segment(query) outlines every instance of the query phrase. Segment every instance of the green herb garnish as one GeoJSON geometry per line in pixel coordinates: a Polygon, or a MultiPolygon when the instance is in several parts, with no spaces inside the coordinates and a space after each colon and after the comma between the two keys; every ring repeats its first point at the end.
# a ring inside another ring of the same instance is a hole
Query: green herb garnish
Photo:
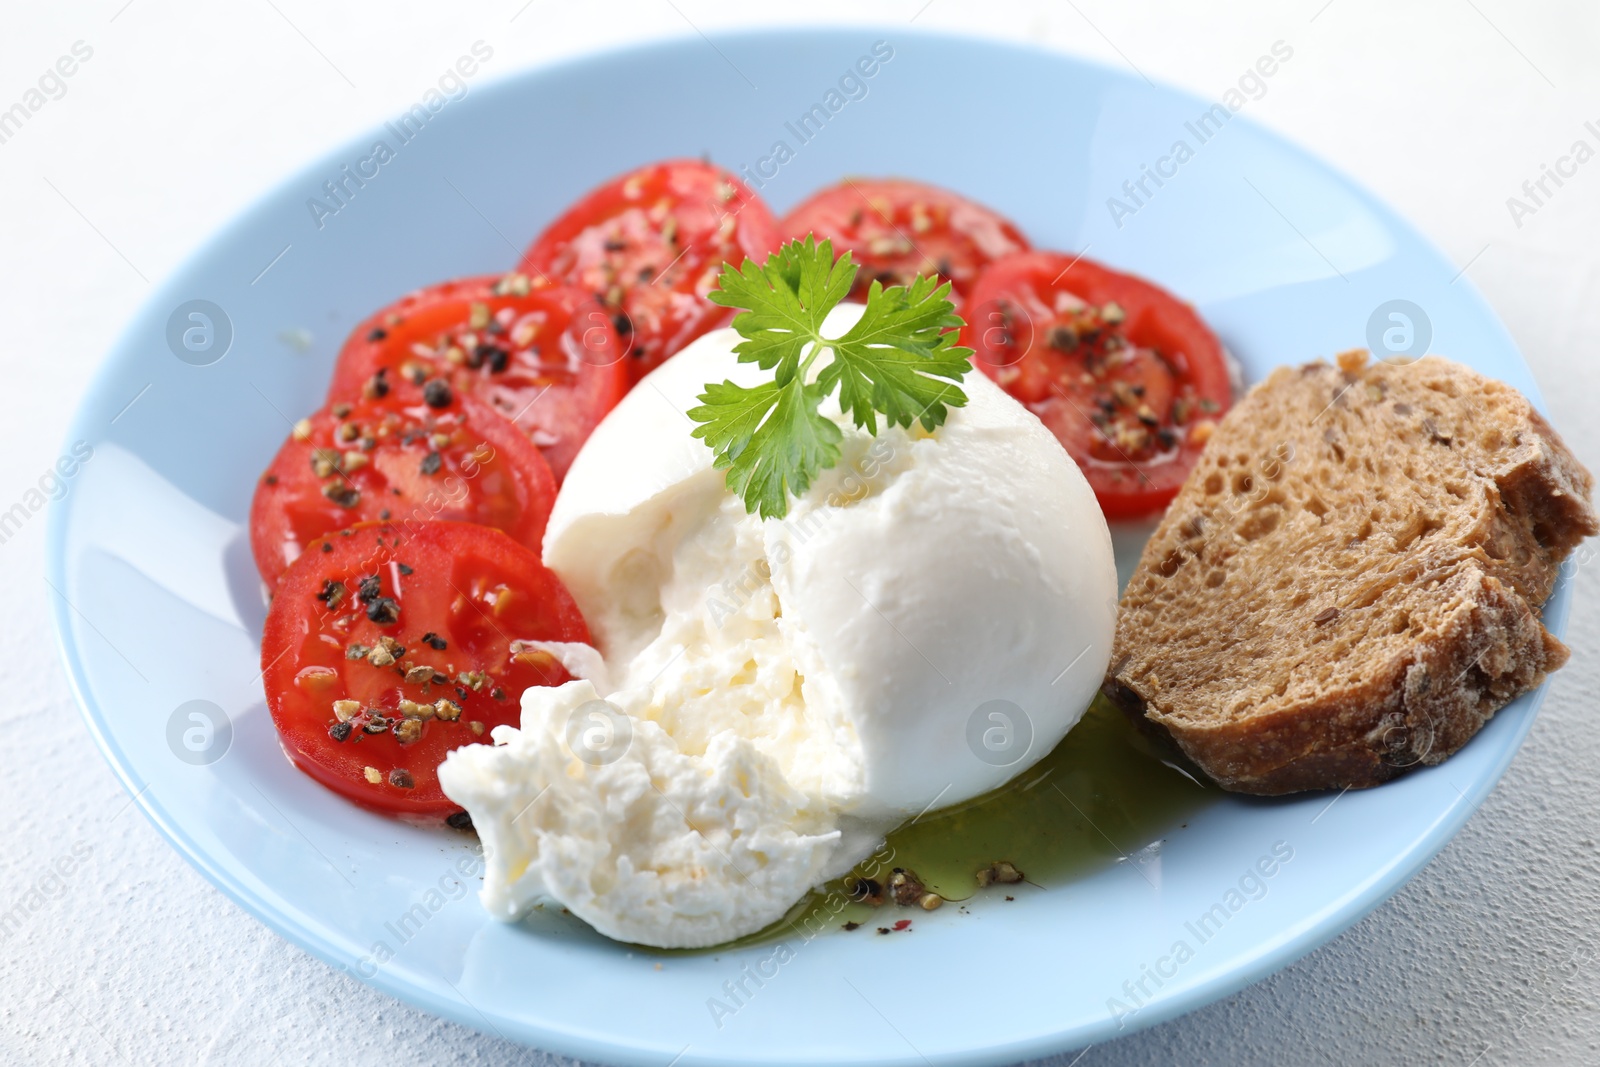
{"type": "Polygon", "coordinates": [[[731,325],[744,339],[734,347],[739,360],[774,372],[773,380],[750,388],[727,381],[709,384],[688,416],[700,425],[692,432],[715,451],[715,468],[727,470],[726,485],[742,498],[748,511],[769,519],[786,515],[789,495],[802,495],[821,471],[836,465],[841,429],[819,411],[820,402],[838,387],[840,405],[856,425],[875,435],[880,414],[887,426],[909,427],[914,420],[930,431],[944,423],[950,408],[965,405],[967,397],[957,384],[970,369],[971,350],[956,346],[954,329],[964,324],[948,298],[951,286],[929,277],[917,277],[908,288],[872,282],[862,318],[840,338],[825,338],[820,331],[825,316],[849,294],[858,269],[848,251],[835,260],[830,242],[809,238],[784,245],[761,265],[751,258],[738,269],[725,264],[708,298],[719,305],[742,309],[731,325]],[[829,360],[809,382],[811,366],[826,353],[829,360]]]}

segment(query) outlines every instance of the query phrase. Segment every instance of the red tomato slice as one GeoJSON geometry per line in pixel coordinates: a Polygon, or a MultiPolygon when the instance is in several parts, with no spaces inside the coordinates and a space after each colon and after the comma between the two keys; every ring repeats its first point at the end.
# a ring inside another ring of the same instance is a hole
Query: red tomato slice
{"type": "Polygon", "coordinates": [[[397,396],[331,404],[297,425],[258,484],[251,511],[251,541],[258,569],[270,587],[318,536],[364,521],[454,519],[496,527],[537,553],[556,493],[556,482],[539,450],[515,426],[486,405],[440,385],[429,391],[437,406],[419,397],[410,403],[397,396]]]}
{"type": "Polygon", "coordinates": [[[850,179],[815,194],[790,212],[779,224],[785,239],[800,239],[812,232],[818,241],[831,239],[836,255],[848,249],[861,267],[851,296],[863,301],[873,279],[887,286],[908,284],[915,276],[936,274],[951,283],[956,296],[965,296],[986,264],[1005,255],[1027,250],[1030,244],[1010,222],[994,212],[952,192],[930,185],[898,179],[850,179]]]}
{"type": "Polygon", "coordinates": [[[518,724],[521,693],[530,686],[561,684],[571,678],[550,653],[524,646],[527,641],[590,642],[581,614],[559,579],[542,565],[537,554],[494,529],[464,523],[429,521],[409,524],[371,523],[340,531],[314,543],[284,574],[265,623],[262,644],[263,677],[268,706],[286,753],[300,769],[335,792],[369,807],[395,814],[446,815],[460,809],[439,788],[436,769],[451,748],[488,740],[494,726],[518,724]]]}
{"type": "Polygon", "coordinates": [[[706,300],[723,263],[739,264],[749,257],[763,258],[779,245],[774,217],[765,203],[733,174],[703,161],[672,160],[651,164],[619,176],[593,190],[548,227],[526,251],[519,270],[591,293],[611,311],[618,330],[631,345],[629,367],[634,382],[699,336],[726,322],[733,313],[706,300]]]}
{"type": "Polygon", "coordinates": [[[1084,471],[1107,518],[1132,518],[1163,509],[1179,490],[1232,396],[1222,344],[1190,306],[1150,282],[1065,254],[1032,251],[1000,259],[983,273],[966,300],[961,343],[974,348],[974,363],[1032,411],[1053,431],[1084,471]]]}
{"type": "Polygon", "coordinates": [[[458,391],[472,393],[518,425],[540,448],[559,482],[589,433],[624,394],[628,386],[624,352],[607,313],[582,291],[541,285],[539,280],[515,273],[446,282],[414,292],[359,324],[342,349],[328,393],[329,401],[350,401],[383,387],[408,398],[421,398],[421,388],[431,379],[444,378],[458,391]],[[373,381],[381,370],[386,381],[373,381]]]}

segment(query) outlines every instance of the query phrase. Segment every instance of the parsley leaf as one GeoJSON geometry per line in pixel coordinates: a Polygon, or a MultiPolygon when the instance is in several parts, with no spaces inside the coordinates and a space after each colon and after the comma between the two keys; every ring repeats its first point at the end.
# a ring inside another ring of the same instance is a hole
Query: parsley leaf
{"type": "Polygon", "coordinates": [[[770,519],[786,515],[789,495],[802,495],[821,471],[836,465],[842,433],[819,409],[822,400],[838,388],[840,406],[856,426],[876,435],[880,414],[888,426],[908,427],[916,420],[929,431],[944,423],[950,409],[967,403],[958,383],[970,369],[970,350],[955,346],[956,329],[963,324],[949,299],[950,284],[920,276],[908,287],[871,284],[863,317],[840,338],[826,338],[820,332],[824,317],[849,294],[858,269],[848,251],[835,260],[830,241],[789,241],[763,265],[748,259],[739,269],[725,265],[708,299],[720,305],[742,309],[731,324],[743,339],[733,349],[739,360],[774,372],[772,381],[748,388],[729,381],[709,383],[688,417],[700,424],[692,433],[715,451],[717,469],[726,469],[728,488],[742,497],[748,511],[770,519]],[[809,383],[811,365],[826,353],[829,360],[809,383]]]}
{"type": "Polygon", "coordinates": [[[772,381],[749,389],[730,382],[708,384],[701,398],[704,406],[690,410],[689,417],[704,424],[693,432],[716,451],[715,467],[727,469],[726,485],[744,500],[748,512],[759,512],[764,519],[786,515],[788,494],[804,494],[816,473],[837,463],[841,430],[816,409],[825,395],[817,385],[805,385],[793,374],[784,386],[772,381]]]}
{"type": "Polygon", "coordinates": [[[724,266],[715,289],[708,293],[709,300],[722,306],[743,309],[732,324],[744,339],[734,347],[741,362],[755,362],[766,371],[778,367],[777,382],[783,385],[798,369],[800,356],[807,343],[822,343],[818,330],[825,315],[848,295],[857,271],[848,251],[835,262],[829,240],[817,246],[811,237],[804,242],[791,241],[769,256],[765,267],[748,258],[739,270],[724,266]]]}
{"type": "Polygon", "coordinates": [[[963,325],[947,298],[949,283],[940,284],[936,278],[917,277],[909,288],[897,286],[886,289],[874,280],[863,316],[834,347],[834,359],[817,377],[826,394],[840,383],[840,404],[857,425],[876,435],[876,413],[882,413],[888,424],[908,427],[916,419],[929,431],[946,421],[947,408],[964,406],[966,394],[956,385],[970,368],[971,350],[954,346],[955,333],[946,331],[963,325]]]}

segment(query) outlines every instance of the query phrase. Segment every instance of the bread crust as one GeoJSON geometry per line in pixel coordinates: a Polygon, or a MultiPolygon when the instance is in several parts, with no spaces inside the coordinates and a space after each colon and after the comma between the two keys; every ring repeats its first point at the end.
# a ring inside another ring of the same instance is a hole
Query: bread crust
{"type": "Polygon", "coordinates": [[[1541,416],[1515,390],[1434,356],[1409,367],[1365,366],[1364,353],[1335,368],[1323,362],[1275,372],[1223,419],[1203,457],[1148,544],[1123,599],[1106,694],[1169,739],[1206,774],[1229,790],[1265,795],[1378,785],[1414,766],[1439,763],[1466,743],[1497,710],[1565,663],[1569,652],[1544,627],[1534,608],[1551,593],[1562,559],[1599,525],[1590,503],[1592,479],[1541,416]],[[1278,470],[1260,461],[1275,454],[1278,470]]]}

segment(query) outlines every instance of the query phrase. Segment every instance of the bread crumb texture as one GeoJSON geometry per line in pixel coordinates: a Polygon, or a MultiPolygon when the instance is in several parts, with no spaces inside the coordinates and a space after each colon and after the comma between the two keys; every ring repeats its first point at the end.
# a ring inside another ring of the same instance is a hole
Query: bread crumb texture
{"type": "Polygon", "coordinates": [[[1566,662],[1567,649],[1546,631],[1536,612],[1552,591],[1562,559],[1600,527],[1591,504],[1592,479],[1541,415],[1516,390],[1440,357],[1371,365],[1360,350],[1323,362],[1276,370],[1227,414],[1142,556],[1123,598],[1106,692],[1174,742],[1224,788],[1258,794],[1377,785],[1416,765],[1438,763],[1464,745],[1498,709],[1566,662]]]}

